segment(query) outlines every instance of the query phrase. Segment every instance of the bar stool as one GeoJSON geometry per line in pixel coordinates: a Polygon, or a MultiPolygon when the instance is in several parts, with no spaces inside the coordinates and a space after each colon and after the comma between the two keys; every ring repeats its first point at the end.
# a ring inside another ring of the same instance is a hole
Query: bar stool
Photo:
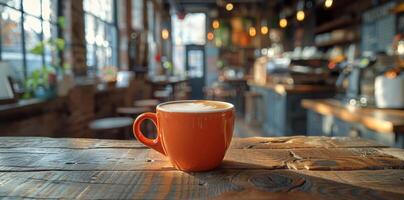
{"type": "Polygon", "coordinates": [[[143,113],[153,111],[150,108],[146,107],[118,107],[116,113],[121,116],[125,116],[135,118],[139,115],[143,113]]]}
{"type": "Polygon", "coordinates": [[[92,121],[89,125],[89,128],[95,132],[96,138],[105,139],[131,139],[132,137],[131,130],[133,122],[133,119],[129,117],[112,117],[108,118],[103,118],[92,121]]]}
{"type": "Polygon", "coordinates": [[[169,101],[171,96],[171,91],[167,90],[158,90],[154,92],[154,97],[158,99],[161,102],[169,101]]]}
{"type": "Polygon", "coordinates": [[[245,100],[246,105],[245,106],[246,110],[245,119],[246,123],[250,125],[259,127],[262,125],[263,121],[263,102],[262,95],[259,93],[249,91],[245,93],[246,101],[245,100]]]}
{"type": "Polygon", "coordinates": [[[138,100],[134,102],[134,106],[137,107],[147,107],[153,109],[151,110],[155,110],[155,108],[159,103],[160,105],[160,101],[156,99],[145,99],[141,100],[138,100]]]}
{"type": "MultiPolygon", "coordinates": [[[[149,107],[119,107],[121,108],[117,108],[117,114],[121,116],[130,117],[134,120],[136,117],[143,113],[148,112],[154,112],[152,111],[154,110],[149,107]]],[[[155,137],[155,134],[150,134],[152,133],[154,129],[154,125],[151,121],[147,120],[142,124],[144,124],[142,129],[143,133],[145,133],[147,137],[151,137],[151,138],[155,137]]]]}

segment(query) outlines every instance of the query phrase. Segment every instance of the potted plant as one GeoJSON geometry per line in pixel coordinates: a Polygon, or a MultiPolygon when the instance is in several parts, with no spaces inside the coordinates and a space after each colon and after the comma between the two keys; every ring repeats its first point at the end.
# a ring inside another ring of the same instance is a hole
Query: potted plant
{"type": "Polygon", "coordinates": [[[43,68],[35,70],[30,74],[30,76],[26,78],[24,86],[25,86],[25,92],[23,96],[23,98],[30,98],[35,97],[41,99],[49,99],[54,97],[55,95],[55,90],[56,74],[54,70],[54,69],[47,67],[43,67],[43,68]]]}
{"type": "MultiPolygon", "coordinates": [[[[54,58],[51,63],[51,64],[43,66],[41,69],[35,70],[28,76],[25,82],[25,92],[24,97],[27,98],[35,97],[38,98],[46,98],[46,99],[54,97],[58,94],[59,96],[63,96],[67,95],[68,91],[74,86],[74,82],[72,74],[70,68],[68,64],[58,57],[54,58]]],[[[53,52],[55,52],[60,55],[61,55],[65,48],[65,43],[64,38],[53,38],[39,42],[29,51],[35,55],[41,56],[45,53],[45,49],[48,48],[53,52]]],[[[64,18],[59,16],[58,21],[58,26],[63,29],[64,27],[64,18]]]]}

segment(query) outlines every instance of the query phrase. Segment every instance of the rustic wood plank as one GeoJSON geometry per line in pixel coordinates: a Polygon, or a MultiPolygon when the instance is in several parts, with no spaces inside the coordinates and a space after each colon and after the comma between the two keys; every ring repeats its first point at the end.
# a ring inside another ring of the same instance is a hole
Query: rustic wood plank
{"type": "MultiPolygon", "coordinates": [[[[67,170],[159,170],[174,170],[168,159],[154,150],[146,149],[125,149],[121,148],[83,149],[56,149],[34,148],[29,148],[0,149],[0,171],[36,171],[67,170]]],[[[268,151],[264,150],[236,149],[230,149],[225,157],[225,161],[222,166],[225,168],[258,168],[273,169],[286,168],[285,160],[287,160],[291,157],[287,151],[275,150],[268,151]]]]}
{"type": "MultiPolygon", "coordinates": [[[[77,170],[163,170],[174,170],[166,157],[153,150],[147,149],[104,148],[96,149],[74,149],[64,148],[54,149],[27,147],[20,148],[0,148],[0,171],[24,171],[77,170]]],[[[397,169],[404,168],[404,161],[396,157],[384,153],[374,148],[298,148],[294,149],[229,149],[225,157],[222,167],[229,169],[286,169],[333,170],[385,169],[397,169]]]]}
{"type": "Polygon", "coordinates": [[[379,149],[379,151],[383,152],[381,153],[387,154],[393,156],[402,160],[404,160],[404,151],[403,149],[393,148],[383,148],[385,149],[379,149]]]}
{"type": "Polygon", "coordinates": [[[404,170],[354,171],[332,172],[277,170],[235,170],[220,169],[204,173],[186,173],[178,171],[162,171],[158,172],[144,171],[59,171],[30,173],[26,172],[0,173],[0,197],[23,198],[44,198],[127,199],[159,199],[163,198],[180,199],[204,199],[208,198],[229,199],[249,199],[253,198],[274,199],[384,199],[401,199],[404,194],[404,186],[403,182],[404,170]]]}
{"type": "Polygon", "coordinates": [[[313,170],[347,170],[376,169],[404,169],[404,160],[401,160],[395,157],[384,153],[373,148],[335,148],[331,149],[323,148],[317,148],[316,150],[308,149],[295,149],[289,150],[294,159],[288,162],[287,161],[288,168],[300,170],[302,169],[313,170]]]}
{"type": "Polygon", "coordinates": [[[176,199],[204,199],[208,198],[229,199],[339,199],[400,199],[404,194],[404,150],[387,148],[366,140],[356,139],[316,137],[251,138],[241,139],[235,138],[221,166],[213,171],[201,173],[187,173],[175,170],[164,156],[145,147],[136,141],[52,138],[22,138],[2,137],[0,141],[0,197],[21,198],[58,198],[151,199],[171,198],[176,199]]]}
{"type": "Polygon", "coordinates": [[[9,148],[22,147],[26,146],[40,148],[62,148],[79,149],[83,149],[114,148],[134,148],[143,149],[147,148],[142,144],[134,140],[122,140],[100,139],[73,138],[59,138],[37,137],[0,137],[0,148],[9,148]]]}
{"type": "MultiPolygon", "coordinates": [[[[239,138],[233,138],[230,148],[243,149],[280,149],[303,148],[316,148],[320,147],[329,148],[340,148],[373,147],[388,147],[380,144],[374,141],[361,138],[337,137],[309,136],[311,137],[303,136],[295,136],[293,137],[261,137],[239,138]]],[[[11,148],[29,146],[39,148],[68,148],[75,149],[120,148],[135,148],[142,149],[147,147],[135,140],[120,140],[96,139],[74,138],[58,138],[36,137],[0,137],[0,148],[11,148]]]]}
{"type": "Polygon", "coordinates": [[[292,137],[260,137],[240,138],[236,138],[232,140],[231,148],[244,149],[282,149],[305,148],[320,148],[318,147],[327,148],[349,148],[372,147],[388,147],[377,143],[377,142],[370,140],[361,138],[339,137],[309,136],[311,137],[303,136],[294,136],[292,137]]]}

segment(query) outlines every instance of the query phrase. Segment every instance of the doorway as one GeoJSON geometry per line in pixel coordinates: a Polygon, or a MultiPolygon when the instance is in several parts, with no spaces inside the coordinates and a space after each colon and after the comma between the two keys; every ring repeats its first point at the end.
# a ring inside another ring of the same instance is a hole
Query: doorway
{"type": "Polygon", "coordinates": [[[205,86],[205,74],[206,70],[205,61],[205,46],[203,45],[186,45],[186,53],[185,66],[189,84],[191,88],[191,93],[190,98],[193,99],[203,99],[204,97],[203,89],[205,86]]]}

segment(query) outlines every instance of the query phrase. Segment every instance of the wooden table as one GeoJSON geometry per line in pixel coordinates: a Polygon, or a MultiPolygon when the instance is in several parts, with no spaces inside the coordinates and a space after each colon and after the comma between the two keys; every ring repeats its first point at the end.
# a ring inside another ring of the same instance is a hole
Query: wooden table
{"type": "Polygon", "coordinates": [[[135,141],[100,140],[96,139],[58,139],[34,137],[0,137],[0,197],[35,198],[63,198],[142,199],[203,199],[207,198],[232,199],[404,199],[404,150],[385,147],[368,140],[348,138],[309,137],[299,136],[295,137],[234,139],[222,165],[217,170],[201,173],[187,173],[175,170],[165,157],[135,141]]]}
{"type": "Polygon", "coordinates": [[[188,81],[189,80],[185,78],[175,77],[177,76],[168,77],[168,78],[164,76],[157,76],[153,78],[147,78],[145,82],[151,84],[153,93],[159,88],[164,87],[168,86],[169,84],[172,88],[171,97],[173,99],[175,98],[176,90],[176,85],[179,84],[184,83],[188,81]]]}

